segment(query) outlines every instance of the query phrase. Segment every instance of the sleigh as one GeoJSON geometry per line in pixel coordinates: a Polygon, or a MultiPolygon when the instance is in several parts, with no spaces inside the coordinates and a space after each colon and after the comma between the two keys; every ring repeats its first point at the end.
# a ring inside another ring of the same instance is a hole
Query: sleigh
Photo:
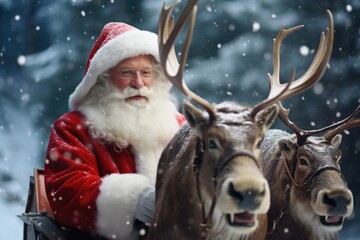
{"type": "Polygon", "coordinates": [[[29,183],[29,188],[27,202],[25,209],[25,213],[22,213],[19,217],[24,221],[23,238],[25,240],[41,240],[62,239],[66,239],[66,235],[64,231],[58,226],[53,218],[53,213],[50,206],[45,192],[44,179],[44,173],[43,169],[34,169],[34,173],[33,176],[30,176],[29,183]]]}
{"type": "Polygon", "coordinates": [[[60,225],[55,221],[53,212],[51,208],[45,191],[44,174],[44,169],[34,169],[33,176],[30,176],[29,183],[29,188],[27,202],[24,213],[19,216],[24,222],[23,235],[23,240],[80,240],[84,239],[89,240],[100,240],[104,238],[74,229],[70,229],[60,225]]]}

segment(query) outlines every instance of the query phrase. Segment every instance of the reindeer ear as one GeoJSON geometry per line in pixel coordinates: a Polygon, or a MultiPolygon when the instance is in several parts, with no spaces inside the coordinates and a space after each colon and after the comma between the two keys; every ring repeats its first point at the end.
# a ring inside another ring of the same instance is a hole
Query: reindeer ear
{"type": "Polygon", "coordinates": [[[297,151],[297,144],[293,143],[292,140],[283,138],[278,141],[278,146],[281,153],[286,159],[293,159],[293,158],[297,151]]]}
{"type": "Polygon", "coordinates": [[[272,125],[274,121],[277,116],[278,112],[278,106],[274,104],[262,110],[258,113],[257,113],[255,117],[255,121],[261,126],[264,131],[268,130],[272,125]]]}
{"type": "Polygon", "coordinates": [[[186,100],[184,100],[183,105],[184,108],[183,109],[185,117],[187,121],[193,130],[198,134],[200,131],[202,127],[208,120],[208,119],[204,113],[199,109],[197,108],[188,101],[186,100]]]}
{"type": "Polygon", "coordinates": [[[342,135],[341,134],[337,134],[336,136],[331,139],[331,144],[334,148],[338,148],[340,146],[342,138],[342,135]]]}

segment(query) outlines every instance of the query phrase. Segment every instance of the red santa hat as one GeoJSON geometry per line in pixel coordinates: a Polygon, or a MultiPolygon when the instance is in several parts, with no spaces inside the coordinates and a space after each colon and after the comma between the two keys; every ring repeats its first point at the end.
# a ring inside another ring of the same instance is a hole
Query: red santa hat
{"type": "Polygon", "coordinates": [[[125,23],[117,22],[112,22],[105,25],[94,45],[90,53],[87,63],[84,76],[82,80],[75,90],[70,96],[69,103],[70,110],[76,110],[81,102],[82,102],[89,91],[95,84],[98,76],[107,70],[117,65],[121,61],[127,58],[142,55],[152,55],[159,63],[158,45],[157,34],[147,31],[143,31],[125,23]]]}

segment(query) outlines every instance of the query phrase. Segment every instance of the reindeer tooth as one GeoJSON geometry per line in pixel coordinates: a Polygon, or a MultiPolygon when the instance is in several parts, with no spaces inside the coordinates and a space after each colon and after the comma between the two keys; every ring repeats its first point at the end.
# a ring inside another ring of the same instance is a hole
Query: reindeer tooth
{"type": "Polygon", "coordinates": [[[233,224],[234,221],[234,213],[231,213],[230,215],[230,219],[233,224]]]}
{"type": "Polygon", "coordinates": [[[325,216],[325,221],[328,222],[329,216],[325,216]]]}

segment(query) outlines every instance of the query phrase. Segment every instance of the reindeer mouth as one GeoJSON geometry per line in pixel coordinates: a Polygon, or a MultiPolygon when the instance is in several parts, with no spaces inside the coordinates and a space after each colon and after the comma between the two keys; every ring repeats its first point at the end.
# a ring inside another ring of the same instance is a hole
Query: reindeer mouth
{"type": "Polygon", "coordinates": [[[341,226],[343,224],[344,218],[343,216],[336,215],[334,216],[320,216],[320,221],[323,225],[328,226],[341,226]]]}
{"type": "Polygon", "coordinates": [[[234,226],[249,227],[253,227],[255,224],[255,215],[247,211],[243,211],[245,212],[239,213],[226,214],[226,218],[229,225],[234,226]]]}

